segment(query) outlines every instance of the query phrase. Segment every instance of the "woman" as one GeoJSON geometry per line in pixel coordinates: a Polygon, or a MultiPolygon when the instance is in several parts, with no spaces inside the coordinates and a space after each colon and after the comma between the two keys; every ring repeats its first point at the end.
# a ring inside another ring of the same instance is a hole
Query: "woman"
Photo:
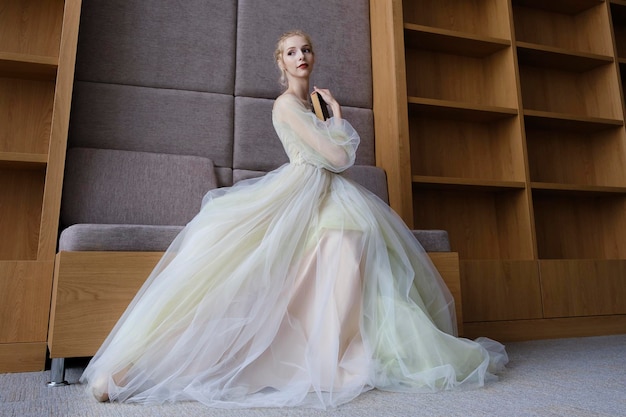
{"type": "Polygon", "coordinates": [[[455,325],[453,299],[421,246],[391,208],[370,192],[337,174],[353,164],[360,137],[342,116],[341,108],[328,89],[313,88],[330,106],[333,117],[324,122],[314,117],[309,102],[309,78],[316,61],[310,37],[299,31],[291,31],[280,37],[275,54],[287,90],[274,102],[273,124],[291,162],[265,176],[208,193],[200,212],[177,237],[82,375],[98,400],[158,403],[193,399],[215,407],[309,406],[322,408],[342,404],[373,388],[397,391],[448,389],[459,386],[479,386],[507,362],[503,346],[486,338],[477,342],[454,337],[455,325]]]}

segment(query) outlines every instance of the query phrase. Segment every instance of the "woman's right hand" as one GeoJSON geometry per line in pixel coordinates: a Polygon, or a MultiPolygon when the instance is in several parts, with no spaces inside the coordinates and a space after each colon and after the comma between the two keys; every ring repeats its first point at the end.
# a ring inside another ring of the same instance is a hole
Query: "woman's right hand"
{"type": "Polygon", "coordinates": [[[314,92],[319,93],[324,100],[331,109],[333,117],[340,119],[342,118],[341,107],[328,89],[321,89],[316,86],[313,87],[314,92]]]}

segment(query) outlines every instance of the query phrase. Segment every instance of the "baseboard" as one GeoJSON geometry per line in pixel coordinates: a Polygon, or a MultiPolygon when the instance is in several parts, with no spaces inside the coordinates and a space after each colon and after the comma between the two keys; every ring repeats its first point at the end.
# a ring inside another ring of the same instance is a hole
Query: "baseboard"
{"type": "Polygon", "coordinates": [[[483,336],[489,337],[502,342],[508,342],[544,339],[598,336],[614,334],[626,334],[626,315],[609,315],[605,316],[570,317],[566,318],[520,320],[464,323],[465,337],[472,338],[483,336]]]}

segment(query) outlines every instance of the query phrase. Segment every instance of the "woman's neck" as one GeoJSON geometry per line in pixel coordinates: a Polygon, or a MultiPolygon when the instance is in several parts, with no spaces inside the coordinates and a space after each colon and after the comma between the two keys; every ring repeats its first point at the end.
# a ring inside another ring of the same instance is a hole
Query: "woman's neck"
{"type": "Polygon", "coordinates": [[[297,80],[291,79],[289,85],[286,92],[293,94],[306,104],[309,100],[309,85],[308,80],[297,80]]]}

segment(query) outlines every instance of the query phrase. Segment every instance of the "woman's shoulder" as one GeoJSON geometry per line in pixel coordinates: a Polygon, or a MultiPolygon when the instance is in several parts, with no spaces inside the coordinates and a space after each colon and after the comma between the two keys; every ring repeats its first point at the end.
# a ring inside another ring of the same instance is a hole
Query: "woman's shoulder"
{"type": "Polygon", "coordinates": [[[291,93],[285,92],[276,98],[273,107],[273,112],[275,115],[278,114],[286,115],[287,114],[292,114],[296,112],[306,111],[306,109],[297,96],[291,93]]]}
{"type": "Polygon", "coordinates": [[[277,104],[288,103],[292,103],[294,102],[299,104],[300,100],[292,93],[286,92],[284,92],[275,99],[275,105],[277,104]]]}
{"type": "Polygon", "coordinates": [[[274,111],[278,110],[286,104],[291,100],[290,95],[291,97],[291,94],[285,93],[283,93],[276,98],[273,105],[273,109],[274,111]]]}

